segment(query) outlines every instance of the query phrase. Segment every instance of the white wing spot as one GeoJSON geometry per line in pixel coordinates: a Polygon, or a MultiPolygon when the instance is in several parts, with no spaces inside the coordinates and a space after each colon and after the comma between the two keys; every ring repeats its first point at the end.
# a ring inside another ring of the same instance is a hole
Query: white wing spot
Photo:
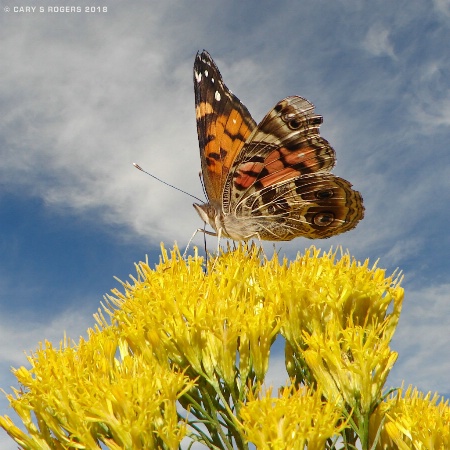
{"type": "Polygon", "coordinates": [[[237,121],[236,120],[236,119],[234,119],[232,120],[235,125],[237,121]]]}
{"type": "Polygon", "coordinates": [[[216,82],[215,81],[214,78],[211,78],[212,83],[216,82]]]}
{"type": "Polygon", "coordinates": [[[207,69],[206,71],[205,69],[204,73],[206,77],[208,77],[208,73],[209,74],[207,69]]]}
{"type": "Polygon", "coordinates": [[[221,100],[221,96],[219,92],[217,90],[215,93],[215,98],[218,102],[219,101],[221,100]]]}
{"type": "Polygon", "coordinates": [[[201,83],[200,82],[202,78],[202,74],[201,73],[195,72],[195,76],[197,83],[201,83]]]}
{"type": "Polygon", "coordinates": [[[305,154],[303,153],[298,153],[297,157],[300,158],[304,158],[305,154]]]}

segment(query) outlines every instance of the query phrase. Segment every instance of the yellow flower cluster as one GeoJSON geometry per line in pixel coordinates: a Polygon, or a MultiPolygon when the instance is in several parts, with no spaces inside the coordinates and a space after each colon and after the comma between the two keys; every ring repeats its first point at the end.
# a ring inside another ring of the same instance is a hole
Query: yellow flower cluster
{"type": "Polygon", "coordinates": [[[116,329],[109,327],[101,331],[90,331],[88,341],[81,340],[77,346],[71,346],[66,342],[57,350],[49,343],[28,358],[32,366],[30,371],[23,367],[15,371],[15,375],[26,392],[15,390],[15,396],[8,395],[11,404],[27,429],[28,435],[12,423],[9,417],[0,417],[0,424],[22,448],[35,450],[66,449],[97,449],[101,443],[114,450],[125,449],[177,448],[185,434],[185,423],[180,423],[176,408],[176,400],[194,384],[182,373],[169,369],[168,365],[161,365],[150,353],[133,355],[126,341],[120,337],[116,329]]]}
{"type": "Polygon", "coordinates": [[[137,276],[107,297],[103,312],[96,313],[97,327],[89,332],[89,339],[72,346],[66,342],[57,350],[48,343],[29,358],[32,369],[19,368],[15,373],[24,389],[9,396],[10,403],[18,413],[29,434],[23,432],[7,417],[0,417],[0,424],[24,449],[77,448],[100,448],[100,443],[112,449],[177,449],[183,439],[193,440],[215,449],[248,449],[251,442],[259,449],[332,449],[338,437],[351,449],[358,441],[364,450],[376,441],[407,442],[410,422],[406,412],[383,401],[384,384],[397,356],[389,346],[401,312],[403,293],[398,275],[387,276],[383,270],[356,262],[346,252],[337,257],[337,252],[321,253],[313,247],[293,262],[281,261],[275,256],[269,260],[255,247],[241,246],[210,260],[206,268],[198,255],[183,261],[176,247],[170,254],[163,248],[160,263],[152,270],[146,261],[137,265],[137,276]],[[272,344],[279,335],[286,340],[286,367],[292,382],[273,399],[270,388],[264,395],[260,388],[268,371],[272,344]]]}
{"type": "Polygon", "coordinates": [[[276,398],[272,397],[272,389],[268,389],[263,397],[257,399],[250,395],[247,404],[240,409],[241,428],[247,440],[253,443],[258,450],[302,450],[306,448],[310,450],[324,450],[327,439],[345,429],[347,424],[341,420],[343,412],[334,403],[324,402],[321,391],[314,391],[303,388],[296,389],[293,385],[280,390],[276,398]]]}
{"type": "Polygon", "coordinates": [[[215,263],[215,267],[205,275],[200,258],[194,258],[187,264],[179,260],[179,255],[174,251],[170,259],[163,249],[164,260],[154,271],[142,262],[138,267],[139,278],[135,281],[135,285],[125,284],[125,295],[115,290],[116,298],[109,298],[116,308],[114,317],[126,336],[130,347],[135,351],[150,346],[157,353],[159,359],[171,361],[182,369],[188,368],[214,385],[218,385],[219,379],[224,381],[230,389],[235,387],[236,380],[245,380],[252,371],[258,380],[263,380],[268,369],[270,348],[279,330],[279,305],[265,296],[258,284],[261,273],[270,273],[269,267],[261,268],[257,251],[247,253],[243,250],[222,255],[215,263]]]}
{"type": "Polygon", "coordinates": [[[424,394],[409,386],[403,395],[403,387],[385,401],[381,403],[370,419],[371,437],[371,445],[380,430],[380,437],[375,448],[379,450],[395,448],[401,450],[446,450],[450,448],[450,413],[449,400],[445,401],[436,394],[424,394]]]}

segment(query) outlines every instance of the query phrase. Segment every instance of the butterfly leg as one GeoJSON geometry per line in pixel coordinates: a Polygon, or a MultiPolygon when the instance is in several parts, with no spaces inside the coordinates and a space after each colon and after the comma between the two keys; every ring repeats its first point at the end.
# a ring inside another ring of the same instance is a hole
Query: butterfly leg
{"type": "Polygon", "coordinates": [[[189,240],[186,247],[184,252],[182,256],[184,260],[185,258],[186,260],[187,253],[189,248],[192,241],[196,235],[201,229],[196,229],[195,231],[189,240]]]}
{"type": "Polygon", "coordinates": [[[263,242],[259,233],[257,232],[247,236],[242,242],[247,243],[247,247],[250,248],[256,247],[256,240],[260,241],[259,242],[259,248],[258,252],[263,255],[266,260],[268,260],[268,259],[263,246],[263,242]],[[251,245],[249,243],[250,240],[252,240],[251,245]]]}
{"type": "MultiPolygon", "coordinates": [[[[198,232],[202,232],[205,234],[213,236],[219,236],[219,242],[220,240],[220,235],[219,235],[216,233],[208,231],[207,230],[198,228],[195,231],[189,240],[185,250],[182,257],[184,258],[182,259],[186,259],[187,253],[191,243],[197,234],[198,232]]],[[[205,250],[206,252],[206,247],[205,250]]]]}
{"type": "Polygon", "coordinates": [[[219,256],[220,248],[220,242],[222,235],[222,228],[219,228],[217,235],[216,233],[217,239],[217,256],[219,256]]]}
{"type": "MultiPolygon", "coordinates": [[[[267,262],[269,259],[266,254],[265,251],[263,244],[263,242],[259,234],[260,233],[257,233],[257,237],[259,241],[259,244],[265,259],[266,259],[267,262]]],[[[274,245],[274,250],[275,248],[275,242],[274,245]]]]}

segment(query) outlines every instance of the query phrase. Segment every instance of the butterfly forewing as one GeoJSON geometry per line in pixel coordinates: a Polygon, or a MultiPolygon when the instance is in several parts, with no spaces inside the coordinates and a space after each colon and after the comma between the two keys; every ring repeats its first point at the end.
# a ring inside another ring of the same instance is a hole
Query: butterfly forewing
{"type": "Polygon", "coordinates": [[[199,141],[203,177],[207,194],[210,201],[221,202],[223,188],[227,174],[236,156],[240,151],[248,137],[257,125],[246,108],[229,90],[223,82],[220,72],[208,53],[204,51],[197,54],[194,65],[194,83],[197,129],[199,141]]]}

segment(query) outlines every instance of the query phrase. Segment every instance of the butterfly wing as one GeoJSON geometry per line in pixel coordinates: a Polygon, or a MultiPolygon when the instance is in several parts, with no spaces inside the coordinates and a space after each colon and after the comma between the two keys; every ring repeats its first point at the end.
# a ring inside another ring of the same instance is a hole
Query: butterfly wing
{"type": "Polygon", "coordinates": [[[265,117],[249,137],[247,143],[235,160],[226,184],[227,190],[225,194],[230,196],[233,190],[233,197],[223,203],[232,206],[253,192],[282,181],[292,179],[307,174],[321,172],[329,172],[335,164],[335,152],[326,140],[319,135],[319,126],[322,122],[322,116],[314,115],[314,106],[308,101],[301,97],[293,96],[280,101],[265,117]]]}
{"type": "Polygon", "coordinates": [[[207,195],[211,203],[221,204],[223,189],[229,170],[248,137],[256,127],[256,123],[245,106],[231,92],[226,86],[218,69],[208,52],[197,53],[194,65],[194,85],[197,126],[203,179],[207,195]]]}
{"type": "Polygon", "coordinates": [[[255,231],[262,240],[289,240],[299,236],[311,238],[325,238],[351,229],[362,219],[364,210],[360,193],[352,190],[350,183],[329,173],[335,163],[335,152],[326,140],[319,135],[319,126],[322,122],[322,117],[314,113],[314,106],[304,98],[294,96],[284,99],[275,106],[254,130],[234,162],[227,178],[223,195],[224,213],[230,214],[248,224],[242,226],[255,231]]]}
{"type": "Polygon", "coordinates": [[[306,175],[276,184],[267,186],[246,196],[234,209],[233,215],[240,219],[242,229],[248,230],[248,237],[258,237],[263,240],[282,241],[290,240],[300,236],[312,239],[325,238],[342,233],[351,229],[363,218],[364,209],[360,193],[352,189],[349,182],[330,173],[319,173],[306,175]]]}

